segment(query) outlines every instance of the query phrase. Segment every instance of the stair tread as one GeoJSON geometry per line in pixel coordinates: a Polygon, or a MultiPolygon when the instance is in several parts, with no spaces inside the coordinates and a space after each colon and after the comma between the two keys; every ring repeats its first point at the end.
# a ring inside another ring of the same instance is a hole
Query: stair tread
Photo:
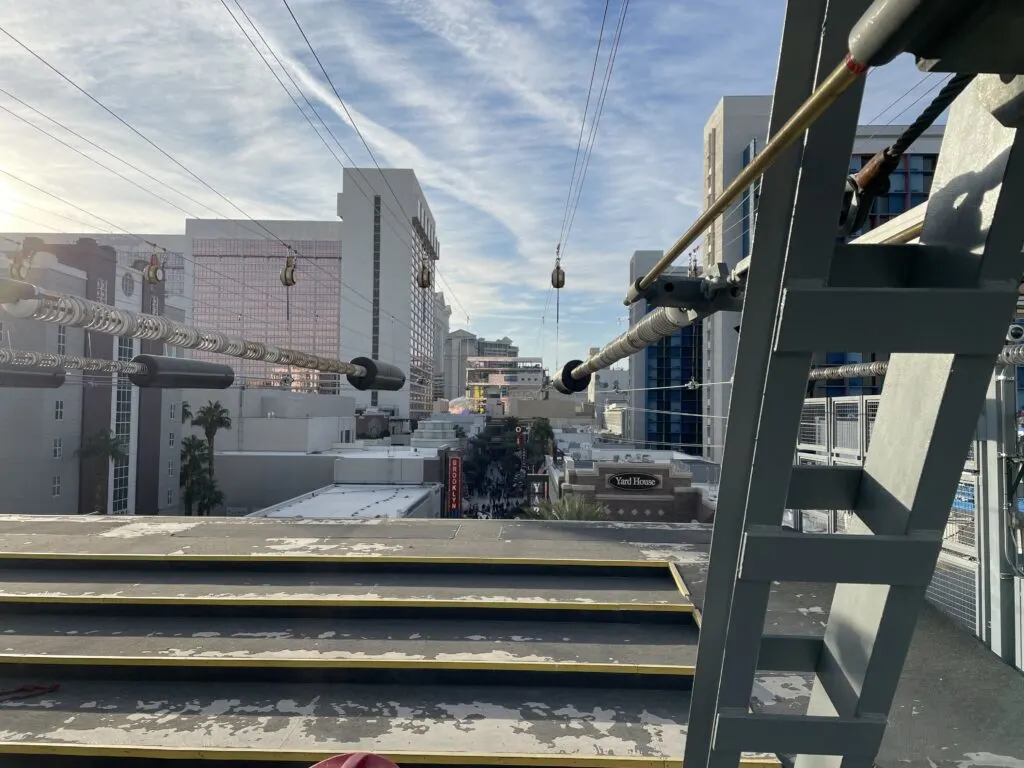
{"type": "Polygon", "coordinates": [[[692,667],[696,660],[697,627],[690,625],[638,624],[587,622],[520,622],[369,619],[343,623],[325,619],[187,617],[134,619],[129,617],[23,615],[0,619],[0,656],[6,661],[30,657],[37,662],[50,657],[117,660],[133,659],[170,664],[223,660],[250,660],[261,665],[302,659],[311,662],[376,664],[458,662],[488,666],[505,663],[544,664],[658,665],[692,667]]]}
{"type": "MultiPolygon", "coordinates": [[[[39,750],[51,755],[91,753],[113,756],[131,751],[134,756],[206,759],[313,760],[337,753],[368,750],[411,758],[411,762],[429,762],[432,755],[445,764],[486,765],[488,761],[533,756],[579,766],[579,757],[612,765],[682,758],[690,694],[684,691],[447,686],[397,686],[325,684],[236,684],[226,691],[224,685],[171,683],[141,680],[127,683],[70,680],[56,692],[29,699],[0,703],[3,725],[0,729],[0,754],[39,750]]],[[[8,679],[2,683],[3,689],[48,681],[8,679]]],[[[773,757],[760,755],[759,765],[775,765],[773,757]]]]}
{"type": "Polygon", "coordinates": [[[215,572],[165,572],[64,570],[49,572],[32,572],[12,569],[0,570],[0,601],[33,599],[59,601],[63,599],[97,602],[193,602],[276,601],[374,605],[395,601],[501,605],[514,604],[525,608],[552,606],[661,606],[668,610],[689,608],[693,606],[679,591],[666,570],[663,579],[622,577],[544,576],[501,574],[481,575],[391,573],[306,575],[299,573],[254,574],[215,572]]]}

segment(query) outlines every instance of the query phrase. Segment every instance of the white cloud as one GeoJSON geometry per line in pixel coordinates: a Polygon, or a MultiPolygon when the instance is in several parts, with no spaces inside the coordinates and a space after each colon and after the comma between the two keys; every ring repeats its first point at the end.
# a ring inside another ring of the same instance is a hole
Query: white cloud
{"type": "MultiPolygon", "coordinates": [[[[494,337],[512,334],[526,353],[537,353],[538,337],[554,363],[553,302],[541,324],[603,3],[568,0],[493,4],[470,0],[390,0],[373,4],[293,0],[293,6],[381,165],[414,168],[429,197],[443,245],[441,269],[471,318],[470,330],[494,337]]],[[[84,6],[75,0],[0,0],[1,24],[129,120],[255,218],[331,218],[342,172],[219,4],[208,0],[109,0],[84,6]]],[[[721,94],[771,92],[784,3],[725,0],[715,4],[631,3],[598,138],[566,252],[560,360],[617,336],[629,256],[636,249],[664,249],[685,229],[699,210],[703,125],[721,94]]],[[[182,231],[184,215],[0,112],[0,142],[8,149],[0,166],[131,231],[182,231]]],[[[1,35],[2,86],[220,213],[236,219],[240,214],[1,35]]],[[[244,6],[305,88],[352,157],[364,167],[371,163],[279,1],[246,0],[244,6]]],[[[4,213],[20,214],[62,228],[70,225],[30,205],[79,219],[86,215],[0,176],[0,229],[22,230],[26,225],[4,213]]],[[[903,59],[869,78],[864,114],[872,117],[921,77],[903,59]]],[[[212,215],[48,124],[63,139],[196,214],[212,215]]],[[[606,52],[619,4],[611,3],[606,29],[606,52]]],[[[0,95],[0,102],[36,123],[39,119],[0,95]]],[[[466,320],[455,304],[452,325],[466,320]]],[[[882,115],[882,122],[896,116],[902,105],[882,115]]]]}

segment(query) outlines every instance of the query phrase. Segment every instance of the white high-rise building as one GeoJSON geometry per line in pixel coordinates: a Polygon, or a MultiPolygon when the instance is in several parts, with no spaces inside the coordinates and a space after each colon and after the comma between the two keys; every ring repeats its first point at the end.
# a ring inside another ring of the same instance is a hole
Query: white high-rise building
{"type": "Polygon", "coordinates": [[[432,413],[435,345],[434,263],[439,259],[440,249],[434,218],[414,171],[407,169],[344,169],[343,190],[338,196],[337,211],[341,219],[344,248],[341,280],[342,323],[341,336],[343,350],[362,349],[361,354],[393,364],[407,372],[407,385],[399,392],[380,392],[357,398],[357,404],[397,407],[399,415],[423,419],[432,413]],[[350,315],[347,311],[355,306],[363,309],[350,315]]]}
{"type": "Polygon", "coordinates": [[[449,335],[451,311],[451,307],[446,303],[444,293],[439,291],[435,293],[434,352],[433,400],[444,399],[448,390],[447,385],[447,373],[445,365],[445,343],[449,335]]]}

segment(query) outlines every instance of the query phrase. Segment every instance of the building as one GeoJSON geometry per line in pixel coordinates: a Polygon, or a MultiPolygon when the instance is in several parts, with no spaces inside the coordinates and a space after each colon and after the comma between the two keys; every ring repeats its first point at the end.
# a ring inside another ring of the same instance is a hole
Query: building
{"type": "MultiPolygon", "coordinates": [[[[102,511],[120,515],[155,514],[177,508],[181,392],[177,390],[136,389],[126,377],[95,373],[72,373],[59,389],[0,389],[0,481],[8,511],[32,514],[70,514],[102,511]],[[127,456],[112,461],[75,455],[91,436],[108,431],[120,438],[127,456]]],[[[30,259],[29,281],[48,289],[85,298],[134,312],[161,315],[183,322],[191,312],[190,289],[175,277],[176,296],[166,296],[167,282],[150,284],[138,267],[149,265],[153,248],[139,249],[140,238],[47,234],[11,233],[2,240],[10,246],[0,253],[0,270],[7,274],[16,244],[28,237],[40,238],[39,250],[30,259]]],[[[167,355],[164,343],[117,337],[13,317],[0,310],[0,343],[18,349],[112,360],[130,360],[140,353],[167,355]]],[[[181,237],[142,236],[182,258],[187,248],[181,237]]]]}
{"type": "Polygon", "coordinates": [[[411,485],[333,484],[251,514],[250,517],[271,518],[294,518],[319,520],[362,519],[437,518],[440,512],[441,486],[436,484],[422,485],[411,485]]]}
{"type": "Polygon", "coordinates": [[[467,396],[467,382],[466,378],[469,358],[476,357],[491,357],[514,358],[519,356],[519,350],[508,337],[494,341],[488,340],[462,329],[449,333],[444,346],[445,399],[453,400],[467,396]]]}
{"type": "Polygon", "coordinates": [[[670,459],[656,459],[647,454],[635,454],[624,460],[579,460],[566,457],[561,488],[562,496],[571,494],[578,495],[604,508],[610,520],[628,522],[651,522],[674,523],[709,522],[713,516],[714,508],[704,503],[702,489],[694,485],[694,476],[682,453],[670,459]]]}
{"type": "MultiPolygon", "coordinates": [[[[698,322],[634,355],[628,368],[628,409],[623,427],[625,437],[639,448],[692,450],[702,445],[702,398],[708,394],[700,387],[688,389],[683,385],[700,379],[704,354],[701,335],[702,323],[698,322]]],[[[662,255],[662,251],[636,251],[630,259],[630,282],[634,281],[648,271],[662,255]]],[[[629,309],[630,325],[639,322],[652,308],[645,302],[635,302],[629,309]]],[[[666,275],[689,273],[689,267],[667,269],[666,275]]]]}
{"type": "Polygon", "coordinates": [[[433,292],[434,264],[441,256],[435,221],[415,173],[409,169],[345,169],[337,205],[346,251],[351,257],[344,260],[342,275],[342,348],[346,351],[360,349],[355,353],[395,364],[408,374],[407,385],[400,392],[359,393],[356,405],[398,405],[398,416],[425,419],[432,411],[434,376],[435,297],[433,292]],[[349,309],[357,306],[361,308],[349,315],[349,309]]]}
{"type": "Polygon", "coordinates": [[[627,412],[622,403],[609,403],[599,416],[604,428],[608,433],[621,437],[624,433],[624,417],[627,412]]]}
{"type": "MultiPolygon", "coordinates": [[[[729,96],[720,100],[704,128],[704,205],[709,205],[765,145],[768,130],[771,96],[729,96]]],[[[706,351],[700,380],[706,384],[703,402],[705,455],[721,461],[730,393],[728,385],[733,373],[740,313],[720,312],[705,320],[703,326],[703,347],[706,351]]],[[[930,127],[904,156],[900,167],[892,175],[889,195],[875,201],[865,230],[874,227],[925,201],[929,191],[943,132],[943,125],[930,127]]],[[[759,187],[755,184],[708,229],[702,245],[702,264],[706,268],[721,262],[733,267],[751,251],[758,200],[759,187]]],[[[850,169],[854,174],[879,150],[892,144],[906,125],[865,125],[858,128],[850,169]]],[[[822,382],[812,394],[828,395],[867,394],[877,391],[881,381],[866,378],[822,382]]],[[[876,359],[872,351],[846,351],[825,352],[817,359],[818,364],[839,365],[876,359]]]]}
{"type": "Polygon", "coordinates": [[[505,403],[517,399],[539,399],[539,395],[545,383],[545,376],[542,358],[480,356],[467,358],[466,363],[466,396],[481,406],[490,397],[496,397],[505,403]]]}
{"type": "Polygon", "coordinates": [[[456,423],[451,421],[430,419],[419,422],[416,431],[412,433],[410,440],[410,446],[416,448],[440,449],[446,447],[459,447],[461,443],[456,423]]]}
{"type": "MultiPolygon", "coordinates": [[[[607,406],[614,403],[623,404],[628,403],[629,372],[628,368],[608,368],[593,373],[587,390],[586,401],[594,405],[595,414],[600,428],[608,428],[605,416],[607,406]]],[[[588,357],[592,357],[601,350],[597,347],[592,347],[588,352],[588,357]]],[[[618,434],[622,435],[621,428],[618,434]]]]}
{"type": "Polygon", "coordinates": [[[437,291],[434,295],[435,299],[434,318],[434,349],[433,372],[433,401],[441,400],[447,397],[445,355],[445,345],[449,335],[450,327],[451,308],[446,302],[443,292],[437,291]]]}
{"type": "MultiPolygon", "coordinates": [[[[435,321],[437,299],[431,288],[439,247],[433,218],[413,170],[346,169],[337,203],[339,221],[269,221],[189,219],[185,224],[196,266],[196,324],[233,335],[348,360],[362,355],[394,364],[407,373],[408,384],[399,392],[361,392],[349,386],[343,377],[250,360],[238,364],[235,371],[252,386],[286,387],[298,392],[352,395],[358,406],[386,406],[403,418],[429,415],[434,397],[435,321]],[[286,288],[280,277],[289,257],[295,257],[296,284],[286,288]]],[[[217,360],[218,355],[197,353],[197,357],[217,360]]]]}
{"type": "MultiPolygon", "coordinates": [[[[342,320],[341,286],[342,222],[284,221],[253,222],[246,220],[189,219],[185,222],[196,266],[196,325],[234,336],[301,350],[328,357],[366,355],[367,344],[342,347],[342,327],[360,307],[345,307],[346,317],[342,320]],[[292,249],[302,254],[296,264],[296,285],[286,288],[281,281],[281,271],[292,249]],[[270,231],[281,241],[270,238],[270,231]]],[[[335,374],[325,374],[259,361],[231,360],[239,379],[251,386],[290,388],[298,392],[325,392],[354,391],[335,374]]],[[[197,358],[225,363],[223,355],[195,350],[192,354],[197,358]]]]}

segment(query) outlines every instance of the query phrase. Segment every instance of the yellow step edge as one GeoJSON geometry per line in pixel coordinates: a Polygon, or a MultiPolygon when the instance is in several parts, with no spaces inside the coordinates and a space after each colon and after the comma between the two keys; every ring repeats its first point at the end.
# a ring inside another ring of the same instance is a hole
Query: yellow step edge
{"type": "Polygon", "coordinates": [[[537,565],[579,567],[624,568],[664,568],[668,562],[663,560],[579,559],[568,558],[444,556],[369,555],[319,554],[302,555],[265,553],[237,554],[178,554],[132,553],[32,552],[0,551],[0,560],[20,560],[33,559],[75,561],[147,562],[169,560],[184,562],[231,562],[355,563],[360,564],[377,563],[487,565],[537,565]]]}
{"type": "MultiPolygon", "coordinates": [[[[239,748],[134,747],[117,745],[85,745],[38,742],[0,742],[0,754],[37,755],[166,760],[277,762],[307,762],[311,765],[334,755],[356,750],[339,746],[333,751],[256,750],[239,748]]],[[[380,753],[400,765],[423,764],[458,766],[496,765],[523,768],[617,768],[622,765],[631,768],[680,768],[683,757],[665,758],[607,755],[600,756],[563,754],[386,751],[380,753]]],[[[767,757],[741,758],[741,768],[778,768],[780,761],[767,757]]]]}
{"type": "Polygon", "coordinates": [[[684,599],[689,600],[689,592],[684,580],[675,563],[668,561],[667,566],[671,576],[679,592],[684,599]]]}
{"type": "Polygon", "coordinates": [[[409,669],[538,672],[560,673],[641,674],[692,677],[695,673],[695,665],[628,664],[585,662],[456,661],[423,659],[379,659],[311,658],[187,656],[115,656],[2,653],[0,657],[0,664],[100,666],[197,667],[339,669],[409,669]]]}
{"type": "Polygon", "coordinates": [[[197,597],[135,596],[108,595],[62,595],[0,594],[0,603],[74,604],[85,605],[161,605],[184,606],[194,605],[231,606],[366,608],[480,609],[519,610],[614,611],[693,613],[693,604],[661,603],[625,603],[558,601],[539,601],[506,599],[484,600],[446,600],[387,598],[383,599],[335,598],[326,595],[322,598],[197,597]]]}

